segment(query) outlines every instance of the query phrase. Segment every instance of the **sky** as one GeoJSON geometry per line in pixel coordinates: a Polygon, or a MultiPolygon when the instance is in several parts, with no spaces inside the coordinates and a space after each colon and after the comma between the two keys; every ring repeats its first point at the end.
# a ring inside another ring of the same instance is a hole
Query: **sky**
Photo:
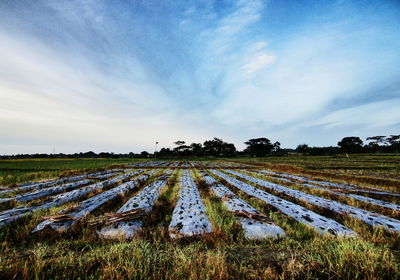
{"type": "Polygon", "coordinates": [[[60,1],[0,0],[0,154],[38,153],[95,151],[126,152],[154,151],[156,140],[159,147],[174,147],[173,141],[200,142],[217,137],[235,144],[238,149],[244,149],[243,143],[251,138],[263,137],[280,142],[282,147],[294,147],[305,142],[311,146],[334,145],[345,136],[360,136],[364,141],[367,136],[400,134],[400,1],[372,1],[242,0],[156,1],[150,0],[118,1],[86,0],[60,1]]]}

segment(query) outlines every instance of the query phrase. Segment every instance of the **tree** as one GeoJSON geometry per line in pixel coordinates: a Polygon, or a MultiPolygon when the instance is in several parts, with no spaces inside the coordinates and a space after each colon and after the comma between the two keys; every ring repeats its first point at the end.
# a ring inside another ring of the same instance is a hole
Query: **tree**
{"type": "Polygon", "coordinates": [[[180,156],[186,156],[190,154],[191,147],[186,145],[185,146],[185,141],[177,141],[173,143],[178,146],[174,148],[174,152],[180,156]]]}
{"type": "Polygon", "coordinates": [[[146,151],[142,151],[140,154],[140,156],[144,158],[147,158],[151,155],[146,151]]]}
{"type": "Polygon", "coordinates": [[[196,156],[200,156],[203,155],[203,148],[201,143],[192,143],[190,146],[192,154],[196,156]]]}
{"type": "Polygon", "coordinates": [[[180,146],[185,144],[185,141],[179,140],[173,143],[176,144],[174,145],[180,146]]]}
{"type": "Polygon", "coordinates": [[[310,147],[306,144],[301,144],[297,146],[295,150],[296,152],[301,153],[308,153],[310,149],[310,147]]]}
{"type": "Polygon", "coordinates": [[[168,148],[160,148],[162,149],[158,152],[158,156],[161,157],[169,157],[173,155],[173,152],[168,148]]]}
{"type": "Polygon", "coordinates": [[[388,142],[393,149],[395,153],[396,152],[397,153],[399,149],[400,145],[400,135],[390,135],[387,139],[388,142]]]}
{"type": "Polygon", "coordinates": [[[367,137],[366,140],[371,142],[368,143],[368,147],[371,151],[378,152],[383,151],[385,150],[383,146],[386,146],[387,142],[387,140],[386,136],[374,136],[370,137],[367,137]]]}
{"type": "Polygon", "coordinates": [[[368,145],[374,146],[377,145],[375,146],[380,146],[382,144],[384,145],[386,142],[386,136],[373,136],[371,137],[367,137],[366,140],[370,141],[368,145]]]}
{"type": "Polygon", "coordinates": [[[203,148],[204,154],[214,156],[219,156],[228,157],[232,156],[236,153],[236,149],[234,145],[235,144],[225,142],[221,139],[214,137],[214,139],[212,140],[208,140],[203,143],[203,148]]]}
{"type": "Polygon", "coordinates": [[[340,142],[339,140],[338,145],[343,152],[348,153],[354,153],[361,152],[363,144],[363,141],[358,137],[350,136],[352,137],[344,137],[340,142]]]}
{"type": "Polygon", "coordinates": [[[273,152],[277,152],[281,150],[280,144],[281,146],[280,142],[276,141],[273,145],[273,152]]]}
{"type": "MultiPolygon", "coordinates": [[[[265,156],[275,149],[277,147],[273,145],[269,139],[265,138],[254,138],[256,139],[251,139],[243,143],[247,146],[245,150],[250,155],[259,157],[260,156],[265,156]]],[[[277,145],[280,146],[280,145],[281,144],[277,145]]]]}

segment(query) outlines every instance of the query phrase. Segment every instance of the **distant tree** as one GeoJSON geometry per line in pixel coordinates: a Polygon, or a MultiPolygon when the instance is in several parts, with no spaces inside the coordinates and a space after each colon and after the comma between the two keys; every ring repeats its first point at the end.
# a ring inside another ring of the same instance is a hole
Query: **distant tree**
{"type": "Polygon", "coordinates": [[[104,152],[100,152],[98,156],[102,158],[115,158],[119,156],[114,154],[115,153],[104,152]]]}
{"type": "Polygon", "coordinates": [[[174,145],[180,146],[185,144],[185,141],[179,140],[173,143],[176,144],[174,145]]]}
{"type": "Polygon", "coordinates": [[[142,151],[140,154],[140,156],[144,158],[148,158],[150,155],[151,154],[146,151],[142,151]]]}
{"type": "Polygon", "coordinates": [[[175,155],[176,154],[180,156],[186,156],[190,154],[191,152],[191,147],[186,145],[185,146],[185,141],[177,141],[173,143],[178,146],[174,148],[175,155]]]}
{"type": "Polygon", "coordinates": [[[340,151],[341,151],[339,147],[330,146],[327,146],[323,147],[309,147],[308,150],[308,154],[313,156],[326,155],[332,155],[340,153],[340,151]]]}
{"type": "Polygon", "coordinates": [[[98,155],[92,151],[90,151],[88,152],[82,154],[81,152],[83,158],[96,158],[98,155]]]}
{"type": "Polygon", "coordinates": [[[274,150],[274,144],[272,144],[270,140],[266,138],[254,138],[256,139],[251,139],[243,143],[248,147],[246,147],[245,152],[251,155],[251,156],[255,156],[259,157],[261,156],[265,156],[274,150]]]}
{"type": "Polygon", "coordinates": [[[383,152],[388,149],[385,147],[388,143],[387,138],[386,136],[373,136],[371,137],[367,137],[366,140],[369,141],[369,142],[366,148],[368,148],[369,151],[378,152],[383,152]]]}
{"type": "Polygon", "coordinates": [[[167,148],[161,148],[157,155],[159,156],[157,157],[171,157],[173,155],[173,151],[171,149],[167,148]]]}
{"type": "Polygon", "coordinates": [[[218,156],[227,157],[233,156],[236,152],[236,148],[235,148],[234,144],[225,142],[221,139],[214,137],[214,139],[205,141],[203,144],[203,151],[205,155],[215,156],[218,157],[218,156]]]}
{"type": "Polygon", "coordinates": [[[135,153],[131,152],[128,154],[129,159],[130,158],[135,158],[137,155],[135,153]]]}
{"type": "Polygon", "coordinates": [[[296,152],[301,153],[308,153],[310,149],[310,147],[306,144],[301,144],[297,146],[295,150],[296,152]]]}
{"type": "Polygon", "coordinates": [[[367,137],[366,140],[369,141],[370,141],[368,145],[372,145],[373,146],[378,145],[376,146],[385,145],[387,141],[386,138],[386,136],[373,136],[371,137],[367,137]]]}
{"type": "Polygon", "coordinates": [[[359,137],[350,136],[352,137],[344,137],[340,142],[339,140],[338,145],[343,152],[348,153],[353,153],[362,152],[363,142],[359,137]]]}
{"type": "Polygon", "coordinates": [[[190,144],[191,151],[194,156],[202,156],[203,154],[203,148],[201,143],[194,143],[190,144]]]}
{"type": "Polygon", "coordinates": [[[230,157],[234,156],[237,150],[233,143],[228,143],[224,142],[221,147],[220,155],[224,157],[230,157]]]}
{"type": "Polygon", "coordinates": [[[400,135],[390,135],[387,139],[387,141],[393,149],[394,152],[397,153],[398,153],[400,146],[400,135]]]}
{"type": "Polygon", "coordinates": [[[281,146],[280,142],[276,141],[273,145],[273,152],[277,152],[281,150],[280,144],[281,146]]]}

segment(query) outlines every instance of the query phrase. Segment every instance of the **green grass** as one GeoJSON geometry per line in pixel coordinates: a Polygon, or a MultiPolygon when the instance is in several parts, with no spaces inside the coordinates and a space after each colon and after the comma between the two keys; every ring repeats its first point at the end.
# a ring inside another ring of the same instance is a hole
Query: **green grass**
{"type": "MultiPolygon", "coordinates": [[[[319,235],[307,227],[291,219],[257,199],[248,197],[244,193],[236,192],[240,197],[267,215],[287,232],[288,237],[278,240],[249,241],[245,239],[242,231],[234,217],[201,181],[198,173],[193,170],[209,218],[213,225],[214,232],[201,237],[176,240],[170,240],[167,231],[173,209],[178,197],[180,171],[175,172],[168,184],[162,191],[153,211],[145,220],[145,228],[135,239],[128,241],[106,241],[98,238],[93,228],[81,223],[79,231],[61,235],[31,235],[30,231],[39,223],[41,214],[49,215],[73,204],[46,210],[41,213],[36,213],[23,221],[8,225],[0,229],[0,279],[400,279],[399,258],[400,254],[399,235],[391,235],[379,229],[372,230],[368,226],[347,217],[342,218],[342,222],[359,233],[359,238],[343,239],[319,235]]],[[[367,172],[376,172],[370,166],[396,166],[397,155],[382,155],[382,163],[377,162],[381,155],[359,156],[350,154],[350,160],[325,157],[299,157],[255,159],[239,159],[245,161],[255,161],[265,166],[274,166],[274,170],[289,171],[299,174],[308,174],[317,172],[321,178],[327,178],[345,182],[350,181],[360,183],[359,175],[348,174],[342,178],[342,172],[332,173],[326,169],[315,169],[318,165],[331,167],[343,160],[343,170],[355,170],[347,167],[362,166],[364,160],[367,172]]],[[[130,160],[83,159],[85,160],[36,160],[0,161],[1,176],[7,176],[10,168],[15,170],[13,179],[3,179],[6,184],[27,180],[29,173],[36,173],[37,179],[63,174],[76,170],[95,169],[132,161],[130,160]]],[[[391,188],[390,184],[379,185],[375,180],[375,185],[385,188],[391,188]]],[[[390,174],[396,174],[396,168],[390,168],[390,174]]],[[[374,178],[385,179],[377,174],[374,178]]],[[[389,175],[389,180],[396,180],[389,175]]],[[[98,214],[105,209],[99,209],[98,214]]],[[[94,218],[94,213],[88,219],[94,218]]]]}
{"type": "Polygon", "coordinates": [[[67,175],[72,172],[77,171],[82,171],[92,169],[104,168],[116,165],[130,163],[138,160],[133,159],[23,159],[19,160],[0,160],[0,185],[6,185],[47,178],[64,175],[67,175]]]}

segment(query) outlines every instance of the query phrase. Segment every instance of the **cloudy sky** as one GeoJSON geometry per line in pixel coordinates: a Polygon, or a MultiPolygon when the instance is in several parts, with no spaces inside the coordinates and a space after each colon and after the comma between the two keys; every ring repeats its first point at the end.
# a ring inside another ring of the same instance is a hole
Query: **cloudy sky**
{"type": "Polygon", "coordinates": [[[234,143],[241,149],[248,138],[262,137],[281,142],[283,147],[294,147],[302,142],[312,145],[335,145],[343,136],[366,136],[400,134],[400,1],[363,1],[235,0],[163,1],[142,0],[126,1],[78,0],[74,1],[43,1],[1,0],[0,5],[0,154],[31,153],[50,153],[56,146],[56,152],[102,151],[125,152],[153,151],[155,140],[165,147],[173,147],[173,141],[202,142],[215,136],[234,143]]]}

